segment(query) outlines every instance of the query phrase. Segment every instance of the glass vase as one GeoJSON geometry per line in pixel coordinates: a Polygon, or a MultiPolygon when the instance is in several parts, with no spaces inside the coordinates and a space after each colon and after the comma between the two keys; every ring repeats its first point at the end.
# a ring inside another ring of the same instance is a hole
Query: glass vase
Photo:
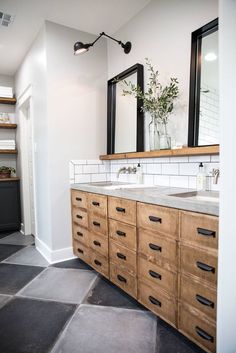
{"type": "Polygon", "coordinates": [[[155,150],[159,150],[160,148],[160,136],[159,125],[156,118],[152,118],[151,122],[149,124],[149,143],[150,151],[155,150]]]}
{"type": "Polygon", "coordinates": [[[171,138],[167,131],[167,124],[165,123],[161,123],[160,134],[160,149],[162,150],[167,149],[171,149],[171,138]]]}

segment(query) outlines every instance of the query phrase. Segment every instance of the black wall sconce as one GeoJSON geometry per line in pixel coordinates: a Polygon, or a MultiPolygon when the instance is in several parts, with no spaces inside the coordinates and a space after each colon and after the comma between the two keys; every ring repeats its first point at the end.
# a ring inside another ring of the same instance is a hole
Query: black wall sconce
{"type": "Polygon", "coordinates": [[[87,43],[77,42],[74,44],[74,54],[76,55],[84,53],[88,51],[90,47],[91,47],[103,36],[105,36],[113,40],[119,44],[124,49],[124,53],[127,54],[130,52],[132,45],[129,41],[125,43],[125,44],[118,40],[108,35],[104,32],[101,32],[99,36],[95,40],[95,41],[91,43],[87,43]]]}

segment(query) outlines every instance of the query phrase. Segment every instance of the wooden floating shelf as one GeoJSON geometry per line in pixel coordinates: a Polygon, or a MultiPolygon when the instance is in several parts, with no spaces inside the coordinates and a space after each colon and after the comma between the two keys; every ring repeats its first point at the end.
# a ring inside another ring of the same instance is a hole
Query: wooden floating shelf
{"type": "Polygon", "coordinates": [[[19,152],[15,149],[16,150],[11,150],[3,149],[1,150],[0,148],[0,154],[16,154],[19,152]]]}
{"type": "Polygon", "coordinates": [[[0,182],[14,181],[18,181],[21,179],[18,177],[13,177],[11,178],[7,178],[1,179],[0,177],[0,182]]]}
{"type": "Polygon", "coordinates": [[[0,129],[16,129],[17,128],[17,124],[0,123],[0,129]]]}
{"type": "Polygon", "coordinates": [[[111,160],[126,159],[147,158],[153,158],[185,156],[204,155],[216,154],[215,155],[219,154],[219,145],[213,145],[211,146],[190,147],[180,148],[182,149],[164,150],[149,151],[139,152],[119,153],[115,154],[105,155],[101,155],[99,158],[102,160],[111,160]]]}
{"type": "Polygon", "coordinates": [[[0,97],[0,104],[6,104],[15,105],[16,103],[16,98],[10,98],[0,97]]]}

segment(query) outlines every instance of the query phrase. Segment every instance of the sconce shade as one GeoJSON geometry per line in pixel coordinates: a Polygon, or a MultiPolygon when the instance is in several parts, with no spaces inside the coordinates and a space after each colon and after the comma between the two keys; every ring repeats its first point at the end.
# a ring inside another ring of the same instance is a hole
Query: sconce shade
{"type": "Polygon", "coordinates": [[[81,42],[76,42],[74,45],[74,55],[78,55],[84,53],[88,51],[90,46],[92,45],[90,44],[85,44],[81,42]]]}

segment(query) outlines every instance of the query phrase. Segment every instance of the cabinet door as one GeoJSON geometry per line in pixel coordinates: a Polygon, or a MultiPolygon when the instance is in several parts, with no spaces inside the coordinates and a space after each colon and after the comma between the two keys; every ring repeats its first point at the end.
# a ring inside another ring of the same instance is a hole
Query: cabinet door
{"type": "Polygon", "coordinates": [[[19,181],[2,181],[0,184],[0,231],[11,230],[19,230],[21,222],[20,201],[20,192],[19,181]]]}

